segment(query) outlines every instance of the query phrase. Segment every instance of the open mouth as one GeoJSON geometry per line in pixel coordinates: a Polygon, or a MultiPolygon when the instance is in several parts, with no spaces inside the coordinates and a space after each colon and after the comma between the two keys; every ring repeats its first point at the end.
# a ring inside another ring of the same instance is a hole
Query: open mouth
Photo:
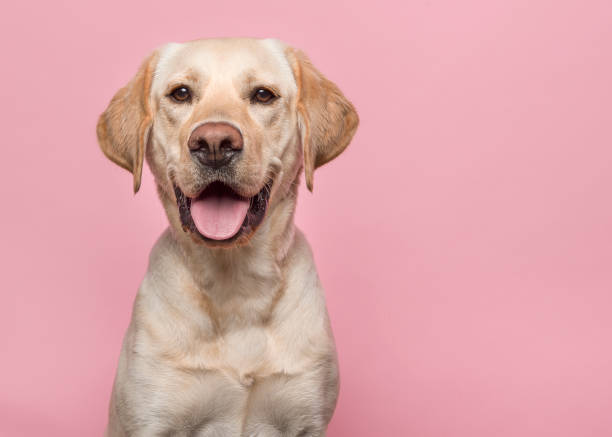
{"type": "Polygon", "coordinates": [[[218,181],[209,184],[203,192],[194,198],[187,197],[176,184],[174,188],[182,226],[185,232],[191,232],[197,235],[202,239],[210,243],[226,243],[233,242],[242,237],[247,237],[252,234],[264,218],[270,196],[271,182],[265,185],[255,196],[248,198],[242,197],[226,184],[218,181]]]}

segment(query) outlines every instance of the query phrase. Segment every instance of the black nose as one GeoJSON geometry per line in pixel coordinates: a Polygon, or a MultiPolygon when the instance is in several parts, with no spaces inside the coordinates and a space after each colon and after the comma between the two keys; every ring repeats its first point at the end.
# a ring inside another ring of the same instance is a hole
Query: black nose
{"type": "Polygon", "coordinates": [[[209,122],[201,125],[192,132],[188,141],[188,146],[190,150],[192,157],[202,164],[210,167],[217,168],[227,165],[231,161],[233,157],[240,153],[243,147],[243,141],[242,136],[239,130],[227,123],[219,122],[209,122]]]}

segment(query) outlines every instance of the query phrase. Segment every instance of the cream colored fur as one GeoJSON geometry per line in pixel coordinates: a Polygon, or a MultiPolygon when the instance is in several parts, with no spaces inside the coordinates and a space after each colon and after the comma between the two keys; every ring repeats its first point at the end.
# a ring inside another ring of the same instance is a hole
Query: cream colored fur
{"type": "Polygon", "coordinates": [[[134,304],[132,319],[123,344],[112,395],[107,436],[197,436],[322,437],[334,410],[338,391],[338,374],[335,348],[322,291],[308,243],[292,223],[300,171],[304,167],[311,190],[314,168],[332,159],[347,146],[359,122],[355,110],[333,83],[323,77],[303,54],[275,40],[221,39],[166,45],[149,56],[133,80],[116,94],[98,123],[98,139],[106,156],[134,174],[134,190],[138,190],[144,156],[151,168],[170,223],[151,251],[149,267],[134,304]],[[217,247],[182,229],[172,184],[177,184],[187,196],[195,196],[207,182],[202,170],[190,158],[186,140],[194,126],[206,121],[226,121],[239,128],[244,138],[243,158],[236,165],[235,180],[244,195],[253,196],[269,179],[274,182],[267,212],[259,228],[230,247],[217,247]],[[268,107],[253,105],[247,96],[253,87],[261,85],[271,86],[281,95],[278,102],[268,107]],[[178,84],[187,84],[197,93],[190,105],[178,105],[167,98],[168,91],[178,84]]]}

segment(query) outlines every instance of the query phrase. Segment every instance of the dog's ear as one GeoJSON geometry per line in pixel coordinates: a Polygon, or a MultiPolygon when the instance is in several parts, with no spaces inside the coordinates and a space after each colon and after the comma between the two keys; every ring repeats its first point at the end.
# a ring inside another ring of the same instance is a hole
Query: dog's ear
{"type": "Polygon", "coordinates": [[[115,94],[104,113],[99,117],[97,128],[97,135],[99,144],[103,152],[110,160],[129,171],[133,174],[133,188],[135,193],[139,190],[146,144],[152,124],[152,111],[150,105],[150,88],[157,61],[157,53],[153,53],[142,64],[139,70],[132,80],[115,94]]]}
{"type": "Polygon", "coordinates": [[[306,181],[308,189],[312,192],[314,170],[337,156],[347,147],[357,128],[359,121],[357,113],[354,107],[342,93],[335,84],[323,76],[312,64],[304,53],[288,46],[286,53],[298,87],[298,100],[297,107],[302,140],[306,181]]]}

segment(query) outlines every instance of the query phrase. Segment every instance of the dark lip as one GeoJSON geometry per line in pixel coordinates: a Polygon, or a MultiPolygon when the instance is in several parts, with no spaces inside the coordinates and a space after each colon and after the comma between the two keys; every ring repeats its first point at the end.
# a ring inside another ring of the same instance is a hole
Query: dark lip
{"type": "MultiPolygon", "coordinates": [[[[247,241],[264,219],[266,213],[273,181],[269,180],[258,193],[249,199],[250,205],[244,220],[238,232],[233,236],[224,240],[213,240],[201,234],[195,225],[190,211],[192,199],[184,194],[177,184],[174,184],[174,190],[180,217],[181,224],[184,232],[193,234],[206,243],[211,246],[227,246],[240,240],[247,241]]],[[[222,181],[216,181],[209,184],[222,184],[222,181]]]]}

